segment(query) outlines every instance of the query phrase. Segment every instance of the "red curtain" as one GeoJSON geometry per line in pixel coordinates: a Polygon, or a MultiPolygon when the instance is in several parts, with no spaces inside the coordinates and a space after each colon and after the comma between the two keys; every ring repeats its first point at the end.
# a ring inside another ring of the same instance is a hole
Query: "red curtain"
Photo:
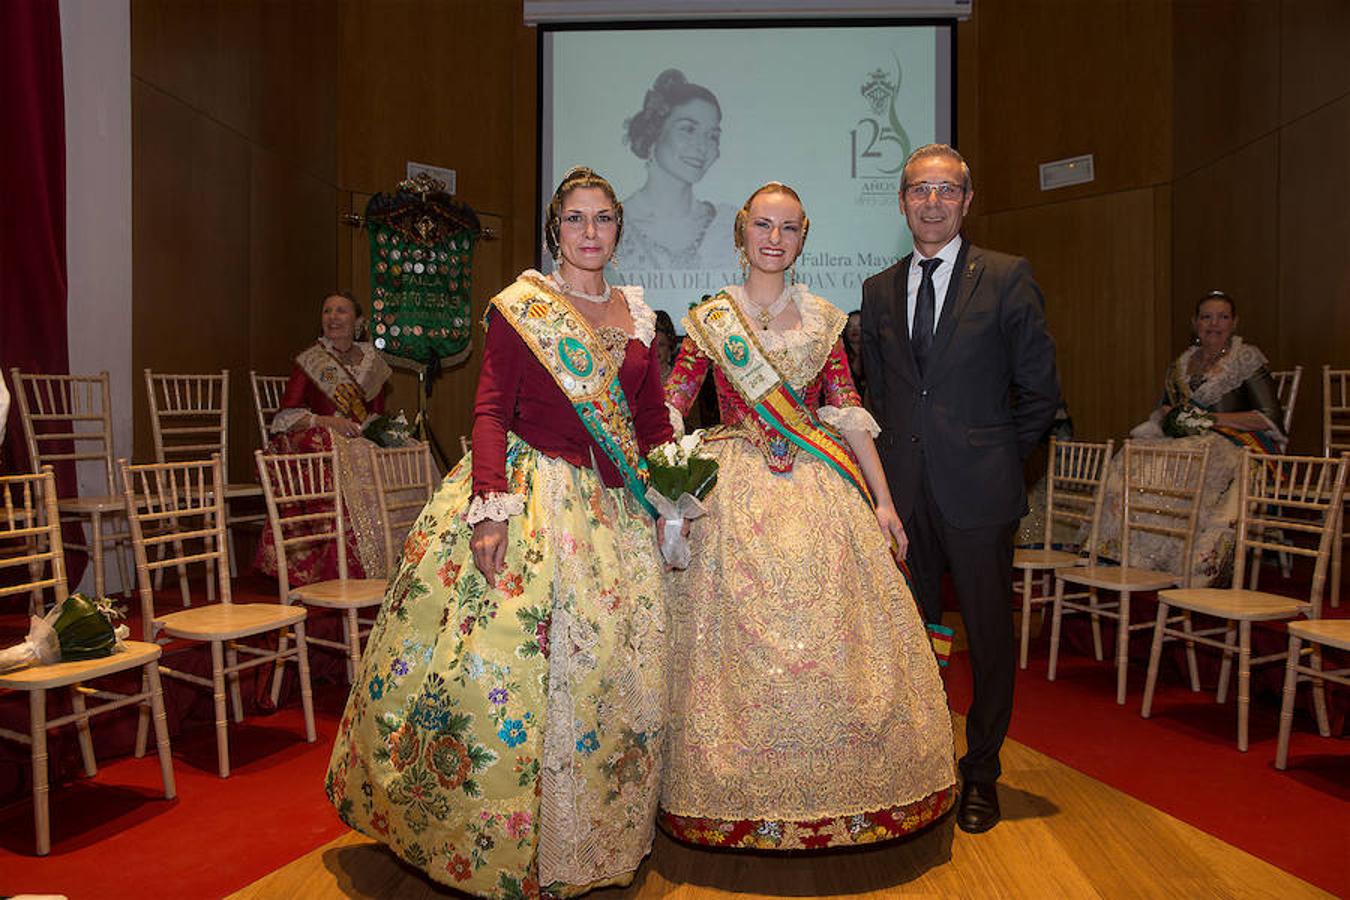
{"type": "MultiPolygon", "coordinates": [[[[59,6],[57,0],[0,0],[0,183],[0,195],[5,207],[0,215],[0,366],[8,383],[10,367],[46,374],[68,374],[64,94],[59,6]]],[[[0,471],[31,471],[14,397],[0,459],[0,471]]],[[[79,492],[73,463],[57,464],[58,494],[71,497],[79,492]]],[[[85,564],[82,555],[67,554],[67,573],[72,587],[79,582],[85,564]]],[[[81,540],[78,531],[67,527],[67,539],[81,540]]]]}
{"type": "MultiPolygon", "coordinates": [[[[3,0],[0,4],[0,144],[4,155],[0,165],[0,195],[5,207],[0,217],[0,359],[8,382],[10,368],[53,374],[68,373],[64,100],[59,8],[57,0],[3,0]]],[[[5,470],[28,471],[29,465],[14,399],[3,452],[5,470]]],[[[66,465],[59,474],[63,496],[76,491],[73,466],[66,465]]]]}

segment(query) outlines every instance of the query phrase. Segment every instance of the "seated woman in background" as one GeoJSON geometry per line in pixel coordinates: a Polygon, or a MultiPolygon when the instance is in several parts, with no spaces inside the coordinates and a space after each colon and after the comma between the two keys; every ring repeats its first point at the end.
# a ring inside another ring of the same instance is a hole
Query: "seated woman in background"
{"type": "MultiPolygon", "coordinates": [[[[321,337],[296,357],[280,406],[272,421],[266,453],[310,453],[337,449],[347,523],[348,578],[379,578],[385,574],[383,539],[380,529],[378,499],[374,493],[372,443],[362,437],[363,428],[384,412],[384,393],[392,370],[370,343],[355,340],[364,323],[362,306],[349,292],[338,292],[325,297],[321,310],[321,337]]],[[[287,571],[292,586],[338,578],[337,552],[334,543],[306,545],[290,552],[287,571]]],[[[270,529],[264,529],[255,564],[265,574],[276,574],[276,551],[270,529]]]]}
{"type": "MultiPolygon", "coordinates": [[[[1283,452],[1287,439],[1281,426],[1284,417],[1265,354],[1235,334],[1238,322],[1235,300],[1222,291],[1212,291],[1199,301],[1192,321],[1195,340],[1170,366],[1165,377],[1163,399],[1147,420],[1130,431],[1136,445],[1162,441],[1211,447],[1192,560],[1192,587],[1203,587],[1227,577],[1232,561],[1234,525],[1237,517],[1238,485],[1234,478],[1241,464],[1243,447],[1259,452],[1283,452]]],[[[1140,531],[1132,536],[1132,565],[1179,573],[1183,572],[1176,541],[1140,531]]],[[[1119,554],[1121,461],[1118,455],[1109,471],[1100,535],[1104,555],[1119,554]]]]}

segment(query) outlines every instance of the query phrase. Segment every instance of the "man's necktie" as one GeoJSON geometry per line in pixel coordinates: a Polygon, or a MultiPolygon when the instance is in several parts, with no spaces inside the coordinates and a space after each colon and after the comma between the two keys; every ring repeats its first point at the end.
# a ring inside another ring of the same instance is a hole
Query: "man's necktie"
{"type": "Polygon", "coordinates": [[[933,271],[942,263],[940,258],[920,260],[919,264],[923,271],[922,278],[917,294],[911,339],[911,347],[919,374],[923,373],[927,355],[931,347],[935,328],[935,309],[936,303],[933,271]]]}

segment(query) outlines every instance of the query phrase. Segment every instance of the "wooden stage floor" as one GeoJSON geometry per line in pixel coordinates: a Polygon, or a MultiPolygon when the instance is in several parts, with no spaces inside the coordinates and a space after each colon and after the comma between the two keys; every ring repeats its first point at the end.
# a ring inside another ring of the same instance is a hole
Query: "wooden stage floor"
{"type": "MultiPolygon", "coordinates": [[[[1299,898],[1332,896],[1286,872],[1023,745],[1008,740],[1004,750],[1000,800],[1005,820],[987,834],[971,836],[957,830],[951,815],[916,838],[871,849],[783,856],[697,850],[678,844],[658,832],[653,851],[628,888],[601,890],[586,896],[599,900],[626,898],[819,897],[879,898],[901,896],[982,898],[1259,897],[1299,898]]],[[[352,831],[296,860],[231,896],[236,900],[271,900],[275,898],[400,898],[463,897],[400,862],[378,844],[352,831]]],[[[959,744],[963,742],[964,720],[954,715],[959,744]]]]}

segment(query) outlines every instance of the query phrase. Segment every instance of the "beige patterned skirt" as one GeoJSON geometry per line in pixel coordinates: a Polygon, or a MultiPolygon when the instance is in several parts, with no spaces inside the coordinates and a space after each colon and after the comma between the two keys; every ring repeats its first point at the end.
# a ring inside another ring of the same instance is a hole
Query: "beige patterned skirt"
{"type": "Polygon", "coordinates": [[[695,844],[781,850],[851,845],[898,837],[928,825],[949,809],[955,796],[951,722],[939,674],[917,607],[891,557],[873,514],[854,488],[823,463],[802,453],[790,474],[774,475],[754,446],[740,438],[706,445],[720,459],[719,483],[708,499],[709,513],[692,528],[693,560],[688,570],[670,575],[671,713],[660,822],[675,837],[695,844]]]}

